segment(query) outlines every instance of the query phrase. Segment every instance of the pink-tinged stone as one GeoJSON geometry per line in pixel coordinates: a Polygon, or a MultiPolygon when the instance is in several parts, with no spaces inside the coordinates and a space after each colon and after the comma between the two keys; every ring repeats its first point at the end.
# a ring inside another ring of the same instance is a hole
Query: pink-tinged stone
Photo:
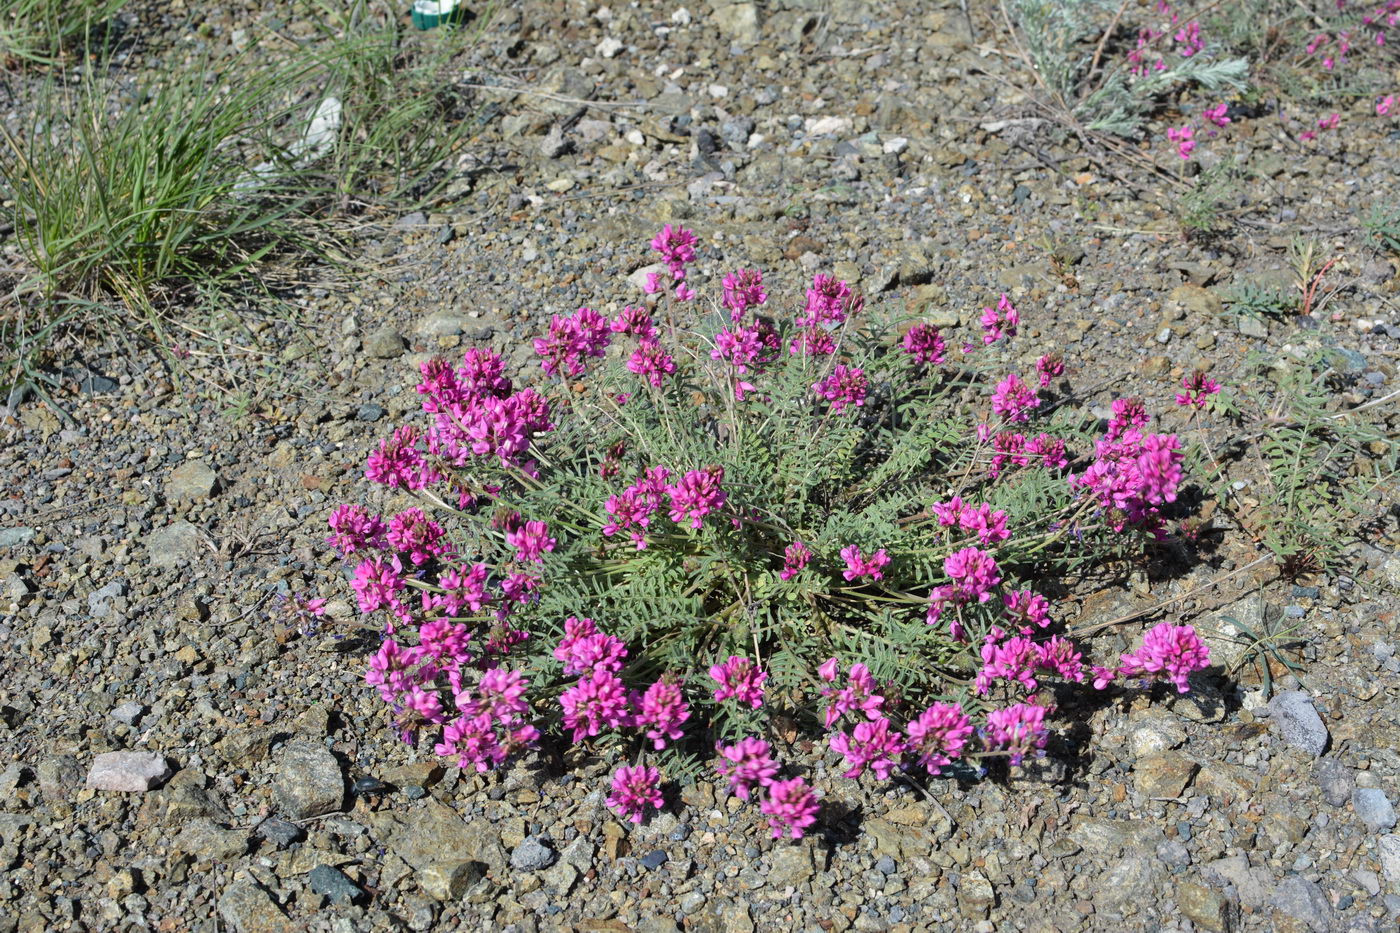
{"type": "Polygon", "coordinates": [[[145,792],[157,786],[169,777],[172,773],[164,758],[159,754],[147,752],[117,751],[97,755],[87,776],[86,787],[97,790],[127,792],[145,792]]]}

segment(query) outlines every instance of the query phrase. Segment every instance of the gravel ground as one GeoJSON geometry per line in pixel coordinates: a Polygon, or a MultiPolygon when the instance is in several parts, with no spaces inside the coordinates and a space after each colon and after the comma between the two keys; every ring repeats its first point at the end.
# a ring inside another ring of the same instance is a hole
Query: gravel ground
{"type": "MultiPolygon", "coordinates": [[[[702,236],[702,274],[755,263],[780,295],[796,295],[813,271],[832,270],[879,301],[899,302],[951,327],[975,325],[976,309],[1005,290],[1022,310],[1026,358],[1057,347],[1094,406],[1137,393],[1171,430],[1185,427],[1169,404],[1182,374],[1202,364],[1229,383],[1267,378],[1268,365],[1329,347],[1355,404],[1393,392],[1400,325],[1396,260],[1366,245],[1357,205],[1400,202],[1400,122],[1375,120],[1367,99],[1342,112],[1349,130],[1300,150],[1265,120],[1244,120],[1205,149],[1203,163],[1231,154],[1259,171],[1242,186],[1230,235],[1204,243],[1182,239],[1171,208],[1182,189],[1125,162],[1109,174],[1068,139],[1019,120],[1036,116],[986,14],[911,2],[792,3],[673,6],[516,5],[500,11],[465,75],[491,116],[439,205],[358,230],[351,242],[364,276],[307,266],[275,315],[249,310],[234,353],[194,356],[175,380],[155,354],[91,335],[73,353],[64,403],[75,424],[32,402],[5,414],[0,507],[0,698],[0,930],[221,929],[943,930],[1390,930],[1400,921],[1400,699],[1394,515],[1355,555],[1354,573],[1295,584],[1245,572],[1206,587],[1257,554],[1238,534],[1191,571],[1066,600],[1060,615],[1087,625],[1188,593],[1166,614],[1207,629],[1284,613],[1306,641],[1303,683],[1279,667],[1271,701],[1257,679],[1203,678],[1189,697],[1109,695],[1053,741],[1050,756],[1005,782],[849,782],[811,740],[786,751],[826,797],[820,831],[799,842],[771,841],[753,810],[707,782],[672,790],[669,809],[639,827],[620,824],[602,800],[610,761],[538,754],[497,775],[462,773],[394,741],[361,671],[373,637],[352,614],[343,573],[322,542],[327,512],[340,501],[393,502],[360,478],[366,450],[417,405],[410,381],[421,358],[488,343],[521,368],[550,313],[621,306],[658,225],[681,221],[702,236]],[[1221,299],[1242,282],[1286,282],[1285,247],[1301,231],[1344,256],[1330,274],[1345,287],[1312,319],[1228,315],[1221,299]],[[306,637],[283,624],[279,598],[309,591],[333,598],[324,629],[306,637]]],[[[229,8],[197,24],[167,17],[161,29],[201,37],[218,53],[273,14],[229,8]]],[[[1139,624],[1095,640],[1103,658],[1135,640],[1139,624]]]]}

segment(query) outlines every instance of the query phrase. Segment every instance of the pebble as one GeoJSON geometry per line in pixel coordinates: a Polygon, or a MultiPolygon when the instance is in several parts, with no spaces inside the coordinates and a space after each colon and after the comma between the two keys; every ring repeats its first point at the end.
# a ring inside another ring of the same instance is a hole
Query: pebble
{"type": "Polygon", "coordinates": [[[557,856],[556,852],[538,836],[531,836],[524,839],[510,854],[510,865],[517,870],[533,872],[542,870],[553,864],[557,856]]]}
{"type": "Polygon", "coordinates": [[[405,349],[405,342],[403,336],[391,325],[386,325],[377,329],[364,338],[363,344],[365,352],[374,358],[383,359],[393,359],[402,355],[405,349]]]}
{"type": "Polygon", "coordinates": [[[165,483],[165,494],[171,501],[195,501],[207,499],[214,493],[218,481],[217,473],[206,463],[198,458],[184,462],[171,471],[165,483]]]}
{"type": "Polygon", "coordinates": [[[371,404],[363,404],[358,407],[356,411],[356,420],[363,422],[376,422],[383,418],[386,413],[385,409],[379,405],[371,404]]]}
{"type": "Polygon", "coordinates": [[[132,727],[145,711],[145,706],[136,701],[128,701],[116,707],[110,711],[109,716],[113,719],[132,727]]]}
{"type": "Polygon", "coordinates": [[[1320,756],[1326,750],[1329,740],[1329,733],[1307,694],[1296,689],[1279,693],[1269,704],[1271,722],[1278,725],[1282,738],[1291,746],[1314,756],[1320,756]]]}
{"type": "Polygon", "coordinates": [[[649,852],[640,859],[640,863],[647,869],[652,870],[659,868],[669,860],[669,855],[663,850],[657,849],[649,852]]]}
{"type": "Polygon", "coordinates": [[[12,527],[0,529],[0,547],[14,548],[26,544],[33,539],[36,533],[34,528],[28,527],[12,527]]]}
{"type": "Polygon", "coordinates": [[[332,866],[321,864],[312,869],[308,876],[308,882],[313,892],[326,897],[334,904],[350,904],[363,897],[364,893],[351,879],[338,869],[332,866]]]}
{"type": "Polygon", "coordinates": [[[126,751],[116,751],[97,755],[86,777],[86,786],[96,790],[119,792],[144,792],[158,786],[173,773],[163,757],[157,753],[126,751]]]}
{"type": "Polygon", "coordinates": [[[1397,821],[1395,809],[1382,789],[1358,787],[1352,793],[1351,797],[1354,810],[1357,816],[1370,831],[1379,832],[1393,828],[1397,821]]]}
{"type": "Polygon", "coordinates": [[[345,797],[345,783],[340,764],[332,753],[322,744],[305,740],[296,740],[286,744],[277,755],[273,789],[280,811],[291,820],[303,819],[341,810],[345,797]]]}
{"type": "Polygon", "coordinates": [[[305,838],[305,832],[299,825],[274,817],[270,817],[259,824],[256,831],[257,835],[267,840],[280,848],[285,848],[305,838]]]}
{"type": "Polygon", "coordinates": [[[884,855],[879,858],[875,864],[875,870],[880,872],[885,875],[894,875],[897,871],[897,866],[895,861],[890,855],[884,855]]]}
{"type": "Polygon", "coordinates": [[[1324,801],[1334,807],[1340,807],[1350,800],[1355,783],[1352,771],[1334,757],[1325,757],[1317,760],[1314,765],[1313,772],[1315,780],[1321,790],[1324,801]]]}

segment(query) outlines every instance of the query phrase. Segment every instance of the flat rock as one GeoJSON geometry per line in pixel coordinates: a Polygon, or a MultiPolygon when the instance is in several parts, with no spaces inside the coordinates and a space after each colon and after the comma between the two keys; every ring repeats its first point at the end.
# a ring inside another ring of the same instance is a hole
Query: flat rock
{"type": "Polygon", "coordinates": [[[118,751],[100,754],[95,758],[86,778],[86,786],[96,790],[120,792],[145,792],[161,784],[172,772],[162,755],[149,752],[118,751]]]}
{"type": "Polygon", "coordinates": [[[363,341],[364,351],[370,356],[380,359],[393,359],[402,355],[405,350],[405,342],[403,336],[392,326],[386,325],[368,334],[363,341]]]}
{"type": "Polygon", "coordinates": [[[1292,875],[1280,882],[1269,901],[1270,905],[1280,912],[1304,923],[1311,929],[1320,933],[1331,928],[1332,911],[1324,892],[1318,884],[1297,875],[1292,875]]]}
{"type": "Polygon", "coordinates": [[[1175,896],[1176,903],[1182,914],[1200,928],[1218,933],[1225,933],[1233,927],[1232,904],[1218,892],[1202,885],[1187,881],[1178,886],[1175,896]]]}
{"type": "Polygon", "coordinates": [[[208,818],[192,820],[179,834],[174,841],[174,848],[202,860],[227,861],[239,857],[247,851],[248,837],[245,832],[221,827],[208,818]]]}
{"type": "Polygon", "coordinates": [[[294,820],[318,816],[342,809],[345,797],[345,782],[340,764],[335,757],[324,745],[310,741],[291,741],[282,748],[276,758],[273,791],[283,815],[294,820]]]}
{"type": "Polygon", "coordinates": [[[1137,761],[1134,770],[1134,782],[1137,790],[1150,798],[1176,798],[1180,796],[1200,768],[1197,763],[1175,752],[1166,751],[1152,754],[1137,761]]]}
{"type": "Polygon", "coordinates": [[[1241,906],[1253,910],[1260,908],[1267,902],[1274,888],[1272,878],[1267,869],[1251,867],[1246,856],[1238,855],[1215,860],[1206,866],[1207,874],[1220,880],[1221,884],[1227,883],[1234,886],[1241,906]]]}
{"type": "Polygon", "coordinates": [[[1382,870],[1389,885],[1394,890],[1400,890],[1400,835],[1392,834],[1379,836],[1377,843],[1377,847],[1380,858],[1382,870]]]}
{"type": "Polygon", "coordinates": [[[557,858],[557,852],[537,836],[531,836],[524,839],[512,852],[510,858],[511,867],[519,871],[539,871],[552,865],[557,858]]]}
{"type": "Polygon", "coordinates": [[[1383,790],[1376,788],[1363,788],[1359,787],[1354,789],[1351,796],[1353,808],[1357,816],[1367,828],[1373,832],[1379,832],[1391,829],[1396,825],[1397,819],[1395,809],[1383,790]]]}
{"type": "Polygon", "coordinates": [[[769,884],[781,889],[788,887],[797,887],[810,880],[816,873],[816,864],[812,847],[804,843],[777,846],[770,855],[770,868],[767,878],[769,884]]]}
{"type": "Polygon", "coordinates": [[[753,44],[759,39],[759,17],[757,4],[751,3],[733,3],[717,6],[711,16],[711,21],[717,30],[735,41],[745,44],[753,44]]]}
{"type": "Polygon", "coordinates": [[[1326,750],[1329,740],[1328,731],[1313,705],[1310,697],[1302,691],[1294,690],[1281,692],[1269,702],[1270,719],[1278,728],[1282,738],[1290,745],[1315,757],[1321,755],[1326,750]]]}
{"type": "Polygon", "coordinates": [[[266,890],[252,880],[238,880],[228,886],[218,901],[218,913],[236,933],[280,933],[296,929],[299,925],[292,923],[266,890]]]}
{"type": "Polygon", "coordinates": [[[1351,797],[1356,782],[1351,770],[1334,757],[1322,757],[1315,762],[1313,770],[1314,777],[1322,793],[1324,801],[1334,807],[1342,807],[1351,797]]]}
{"type": "Polygon", "coordinates": [[[188,521],[182,519],[149,533],[144,539],[150,564],[158,568],[170,568],[176,566],[182,560],[194,561],[199,557],[202,541],[199,529],[188,521]]]}
{"type": "Polygon", "coordinates": [[[430,797],[425,806],[405,817],[386,811],[377,811],[368,815],[368,822],[374,835],[415,871],[416,879],[426,894],[440,901],[456,900],[471,886],[482,878],[486,870],[502,873],[506,870],[507,858],[499,839],[499,831],[487,821],[467,823],[450,807],[430,797]]]}
{"type": "Polygon", "coordinates": [[[206,463],[199,459],[186,461],[172,470],[165,482],[165,497],[172,501],[196,501],[206,499],[213,495],[218,483],[217,473],[206,463]]]}
{"type": "Polygon", "coordinates": [[[364,893],[351,879],[338,869],[329,865],[322,864],[312,869],[307,876],[309,885],[314,893],[327,897],[334,904],[349,904],[362,897],[364,893]]]}

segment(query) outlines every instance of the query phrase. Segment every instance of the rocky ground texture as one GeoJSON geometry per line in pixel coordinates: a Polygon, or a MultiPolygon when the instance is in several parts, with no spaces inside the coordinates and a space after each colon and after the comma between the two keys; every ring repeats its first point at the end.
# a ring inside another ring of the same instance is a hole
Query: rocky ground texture
{"type": "MultiPolygon", "coordinates": [[[[1238,534],[1191,571],[1065,601],[1060,615],[1088,625],[1189,593],[1159,618],[1186,617],[1213,634],[1284,615],[1305,642],[1301,680],[1277,668],[1269,693],[1257,678],[1205,677],[1192,695],[1108,696],[1052,744],[1050,756],[1003,782],[848,782],[810,736],[786,751],[825,795],[820,830],[798,842],[772,841],[752,809],[708,781],[671,790],[668,809],[637,828],[604,806],[607,761],[539,753],[501,774],[463,773],[397,742],[361,672],[376,638],[355,618],[342,569],[323,543],[327,513],[339,501],[391,501],[361,478],[366,450],[418,405],[411,383],[420,359],[490,344],[522,370],[550,313],[617,306],[633,295],[654,229],[678,221],[700,233],[704,273],[757,264],[777,302],[797,296],[813,271],[832,271],[870,295],[964,329],[1003,290],[1021,307],[1026,358],[1058,348],[1094,406],[1137,393],[1171,430],[1186,425],[1169,404],[1182,375],[1200,364],[1233,385],[1323,349],[1358,405],[1394,391],[1399,334],[1397,258],[1368,245],[1357,212],[1372,200],[1400,204],[1400,123],[1369,120],[1370,100],[1338,101],[1351,130],[1299,148],[1262,121],[1242,121],[1200,158],[1236,157],[1253,167],[1223,238],[1184,240],[1172,209],[1181,187],[1127,163],[1106,167],[1040,119],[993,10],[906,2],[587,4],[570,1],[501,8],[460,77],[477,94],[485,122],[435,206],[360,228],[349,240],[362,275],[309,265],[275,312],[250,307],[223,354],[198,353],[174,375],[157,354],[88,334],[70,345],[68,422],[35,401],[7,411],[0,460],[0,751],[0,930],[846,930],[1387,930],[1400,922],[1400,669],[1394,515],[1353,556],[1352,572],[1291,584],[1267,566],[1208,585],[1259,556],[1238,534]],[[1242,283],[1289,284],[1284,249],[1301,232],[1342,258],[1331,274],[1342,289],[1312,318],[1231,315],[1222,299],[1242,283]],[[331,598],[330,618],[307,636],[282,623],[281,598],[297,591],[331,598]]],[[[143,23],[226,56],[261,28],[297,34],[289,13],[216,7],[201,20],[170,14],[143,23]]],[[[1129,646],[1141,624],[1096,640],[1102,658],[1129,646]]],[[[1143,150],[1176,174],[1175,155],[1157,142],[1143,150]]],[[[1219,636],[1219,661],[1243,649],[1219,636]]]]}

